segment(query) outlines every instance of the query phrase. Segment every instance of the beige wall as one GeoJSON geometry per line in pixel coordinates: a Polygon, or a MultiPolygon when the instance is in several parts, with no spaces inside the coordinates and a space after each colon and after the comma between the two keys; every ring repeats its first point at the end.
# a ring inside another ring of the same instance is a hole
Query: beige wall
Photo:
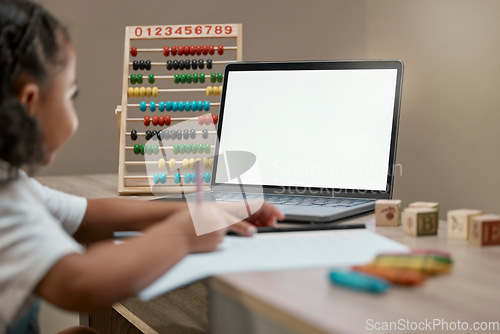
{"type": "Polygon", "coordinates": [[[203,23],[244,23],[243,54],[245,60],[273,60],[399,58],[406,63],[398,156],[398,161],[403,167],[403,175],[396,180],[395,197],[403,199],[405,205],[413,200],[433,200],[441,202],[443,209],[466,207],[482,208],[487,211],[498,212],[500,156],[497,148],[500,126],[499,100],[500,76],[500,2],[493,0],[376,0],[314,0],[190,1],[151,1],[42,0],[69,27],[79,55],[78,74],[81,93],[77,105],[81,127],[75,137],[62,151],[54,164],[40,171],[41,174],[70,174],[116,172],[118,156],[116,125],[113,111],[121,98],[121,89],[124,25],[203,23]]]}

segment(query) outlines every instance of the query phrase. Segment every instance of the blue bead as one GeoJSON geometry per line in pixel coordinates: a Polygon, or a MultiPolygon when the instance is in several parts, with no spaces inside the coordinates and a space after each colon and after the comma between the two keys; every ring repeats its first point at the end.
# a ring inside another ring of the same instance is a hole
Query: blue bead
{"type": "Polygon", "coordinates": [[[180,183],[180,179],[181,179],[180,173],[175,173],[174,178],[174,183],[178,184],[180,183]]]}
{"type": "Polygon", "coordinates": [[[191,173],[191,181],[192,183],[196,183],[196,173],[191,173]]]}
{"type": "Polygon", "coordinates": [[[159,111],[163,112],[164,110],[165,112],[165,102],[161,101],[160,103],[159,101],[159,107],[158,105],[159,111]]]}
{"type": "Polygon", "coordinates": [[[166,182],[166,175],[165,173],[161,173],[160,176],[160,182],[163,184],[167,183],[166,182]]]}
{"type": "Polygon", "coordinates": [[[146,103],[145,101],[141,101],[140,104],[140,110],[144,112],[145,110],[146,112],[147,105],[146,107],[146,103]]]}
{"type": "Polygon", "coordinates": [[[189,101],[186,101],[185,104],[185,111],[190,111],[191,109],[191,105],[189,101]]]}
{"type": "Polygon", "coordinates": [[[160,177],[158,173],[155,173],[153,176],[153,178],[154,184],[158,184],[160,180],[160,177]]]}
{"type": "Polygon", "coordinates": [[[191,107],[192,111],[197,111],[197,103],[196,101],[192,101],[191,103],[191,107]]]}
{"type": "Polygon", "coordinates": [[[166,104],[166,111],[171,111],[172,109],[172,103],[171,101],[167,101],[166,104]]]}
{"type": "Polygon", "coordinates": [[[186,173],[185,176],[185,180],[186,184],[189,184],[191,181],[191,175],[190,173],[186,173]]]}
{"type": "Polygon", "coordinates": [[[179,102],[178,103],[178,110],[180,111],[184,111],[184,103],[185,102],[181,101],[179,102]]]}
{"type": "Polygon", "coordinates": [[[172,104],[172,109],[174,112],[178,110],[178,103],[174,101],[172,104]]]}
{"type": "Polygon", "coordinates": [[[210,109],[210,103],[209,101],[205,101],[204,104],[204,109],[205,111],[209,111],[210,109]]]}
{"type": "Polygon", "coordinates": [[[203,108],[204,105],[202,101],[198,101],[197,104],[197,108],[200,112],[201,110],[202,112],[203,108]]]}
{"type": "Polygon", "coordinates": [[[204,178],[205,178],[205,182],[208,183],[210,183],[211,176],[209,172],[206,172],[204,178]]]}
{"type": "Polygon", "coordinates": [[[154,112],[155,110],[156,112],[156,104],[155,102],[151,102],[150,105],[150,111],[154,112]]]}

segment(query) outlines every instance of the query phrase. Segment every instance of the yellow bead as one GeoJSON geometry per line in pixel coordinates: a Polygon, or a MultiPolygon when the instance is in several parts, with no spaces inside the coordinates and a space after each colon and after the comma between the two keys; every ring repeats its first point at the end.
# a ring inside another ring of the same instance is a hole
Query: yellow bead
{"type": "Polygon", "coordinates": [[[201,168],[202,164],[202,159],[201,158],[197,158],[196,160],[196,164],[198,164],[199,162],[201,168]]]}
{"type": "Polygon", "coordinates": [[[141,87],[140,90],[140,95],[141,97],[145,97],[146,95],[146,89],[145,87],[141,87]]]}
{"type": "Polygon", "coordinates": [[[175,169],[176,165],[176,160],[173,158],[172,157],[169,161],[169,166],[171,170],[175,169]]]}
{"type": "Polygon", "coordinates": [[[129,87],[127,93],[128,93],[128,97],[133,97],[134,95],[134,89],[133,87],[129,87]]]}
{"type": "Polygon", "coordinates": [[[146,90],[146,95],[147,97],[151,97],[152,95],[152,89],[151,87],[147,87],[146,90]]]}
{"type": "Polygon", "coordinates": [[[213,94],[214,96],[218,96],[219,90],[217,86],[214,86],[213,89],[213,94]]]}
{"type": "Polygon", "coordinates": [[[194,168],[195,166],[195,159],[193,158],[192,157],[189,161],[190,168],[194,168]]]}
{"type": "Polygon", "coordinates": [[[213,163],[213,158],[209,158],[209,167],[212,167],[213,163]]]}
{"type": "Polygon", "coordinates": [[[165,159],[161,158],[160,160],[159,158],[159,169],[165,169],[166,165],[165,163],[165,159]]]}
{"type": "Polygon", "coordinates": [[[139,87],[135,87],[134,90],[134,97],[139,97],[140,95],[140,89],[139,87]]]}
{"type": "Polygon", "coordinates": [[[222,91],[223,87],[222,85],[220,86],[219,87],[219,95],[222,95],[222,91]]]}
{"type": "Polygon", "coordinates": [[[189,167],[189,159],[185,158],[184,160],[183,158],[183,168],[185,169],[189,167]]]}
{"type": "Polygon", "coordinates": [[[203,158],[203,167],[206,168],[208,167],[209,163],[209,159],[205,158],[203,158]]]}
{"type": "Polygon", "coordinates": [[[213,89],[212,88],[211,86],[207,86],[206,90],[206,94],[207,96],[211,96],[212,94],[213,89]]]}
{"type": "Polygon", "coordinates": [[[154,97],[158,97],[159,93],[158,87],[153,87],[152,90],[152,96],[154,97]]]}

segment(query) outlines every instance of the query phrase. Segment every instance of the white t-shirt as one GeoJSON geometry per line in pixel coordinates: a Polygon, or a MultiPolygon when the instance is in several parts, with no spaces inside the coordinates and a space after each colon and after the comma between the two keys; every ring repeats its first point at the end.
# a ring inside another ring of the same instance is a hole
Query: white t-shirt
{"type": "MultiPolygon", "coordinates": [[[[77,252],[82,253],[84,248],[70,236],[76,232],[82,221],[86,211],[87,203],[86,199],[57,191],[44,186],[26,175],[23,171],[19,171],[18,178],[5,184],[0,184],[0,334],[5,332],[6,326],[11,324],[31,306],[38,301],[34,293],[35,287],[57,261],[66,255],[77,252]]],[[[0,160],[0,176],[4,176],[6,172],[6,163],[0,160]]]]}

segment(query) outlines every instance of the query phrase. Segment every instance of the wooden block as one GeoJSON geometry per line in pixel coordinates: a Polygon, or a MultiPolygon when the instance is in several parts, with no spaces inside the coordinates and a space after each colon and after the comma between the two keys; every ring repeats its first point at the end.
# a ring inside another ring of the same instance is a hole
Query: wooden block
{"type": "Polygon", "coordinates": [[[410,203],[408,207],[411,208],[429,208],[436,209],[439,217],[439,203],[437,202],[412,202],[414,203],[410,203]]]}
{"type": "Polygon", "coordinates": [[[486,214],[488,215],[480,215],[471,217],[469,233],[469,239],[471,244],[483,246],[490,245],[500,245],[500,215],[486,214]]]}
{"type": "Polygon", "coordinates": [[[403,224],[403,229],[405,233],[410,235],[417,236],[437,235],[439,218],[437,209],[431,208],[406,208],[403,212],[402,216],[403,224]]]}
{"type": "Polygon", "coordinates": [[[483,215],[481,210],[461,209],[457,210],[452,210],[448,211],[447,216],[448,234],[448,238],[457,239],[461,239],[465,240],[469,239],[469,231],[470,221],[473,216],[483,215]]]}
{"type": "Polygon", "coordinates": [[[375,210],[376,226],[399,226],[401,223],[401,200],[377,200],[375,210]]]}

